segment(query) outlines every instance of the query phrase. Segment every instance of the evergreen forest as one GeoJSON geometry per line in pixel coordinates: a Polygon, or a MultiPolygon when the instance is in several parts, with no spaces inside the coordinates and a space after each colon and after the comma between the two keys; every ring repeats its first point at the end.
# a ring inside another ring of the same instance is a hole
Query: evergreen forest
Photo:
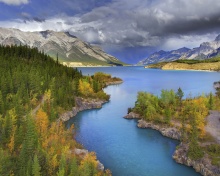
{"type": "Polygon", "coordinates": [[[111,175],[110,170],[102,171],[98,170],[98,163],[95,153],[89,153],[85,156],[79,156],[75,154],[74,150],[81,147],[74,139],[73,133],[74,125],[70,129],[66,129],[63,123],[57,120],[60,114],[72,108],[75,104],[75,96],[108,100],[110,97],[102,90],[105,85],[105,78],[110,76],[102,73],[98,73],[105,76],[100,79],[93,76],[83,76],[81,72],[76,69],[66,67],[60,64],[58,57],[56,61],[47,55],[35,48],[31,48],[27,46],[0,46],[0,140],[0,175],[9,176],[41,176],[39,175],[76,176],[111,175]]]}

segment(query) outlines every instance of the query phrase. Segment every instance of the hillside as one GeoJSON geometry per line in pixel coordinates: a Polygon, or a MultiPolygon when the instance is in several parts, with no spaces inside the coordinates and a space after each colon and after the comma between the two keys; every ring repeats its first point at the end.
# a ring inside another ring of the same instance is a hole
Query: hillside
{"type": "Polygon", "coordinates": [[[168,62],[176,60],[204,60],[215,57],[220,55],[220,35],[218,35],[215,39],[214,41],[201,43],[200,46],[192,49],[186,48],[184,47],[176,50],[168,51],[164,51],[162,50],[158,52],[155,52],[145,59],[139,62],[138,65],[145,65],[152,64],[160,62],[168,62]]]}
{"type": "Polygon", "coordinates": [[[102,176],[107,175],[111,175],[109,172],[105,173],[99,169],[99,165],[95,153],[86,153],[83,155],[80,153],[82,146],[76,142],[73,136],[74,126],[68,129],[65,126],[62,122],[57,121],[60,115],[67,111],[72,109],[76,104],[76,99],[86,97],[91,99],[108,100],[110,95],[106,95],[102,89],[106,79],[111,80],[110,76],[105,74],[100,73],[94,76],[82,76],[82,73],[76,69],[66,67],[53,60],[52,58],[40,52],[35,48],[30,48],[26,46],[0,46],[0,139],[0,175],[5,176],[12,175],[16,176],[33,175],[46,175],[50,176],[59,175],[98,175],[102,176]]]}
{"type": "Polygon", "coordinates": [[[17,29],[12,29],[0,28],[0,44],[5,46],[8,45],[26,45],[30,47],[35,47],[47,54],[56,59],[58,54],[59,59],[60,63],[65,62],[65,66],[66,65],[74,66],[75,64],[83,66],[84,65],[123,65],[123,63],[116,58],[106,53],[100,48],[96,46],[93,46],[83,41],[67,32],[57,32],[49,30],[45,31],[35,32],[24,32],[17,29]]]}

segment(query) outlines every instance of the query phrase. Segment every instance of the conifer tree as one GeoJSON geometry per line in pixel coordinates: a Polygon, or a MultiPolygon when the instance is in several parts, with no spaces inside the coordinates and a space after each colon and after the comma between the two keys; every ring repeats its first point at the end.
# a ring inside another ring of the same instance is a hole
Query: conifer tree
{"type": "Polygon", "coordinates": [[[208,102],[209,108],[211,111],[214,107],[214,104],[213,95],[211,92],[209,95],[209,101],[208,102]]]}
{"type": "Polygon", "coordinates": [[[41,169],[37,155],[35,154],[33,163],[32,168],[32,175],[35,176],[40,176],[41,174],[40,169],[41,171],[41,169]]]}
{"type": "Polygon", "coordinates": [[[75,156],[72,161],[70,171],[70,175],[68,176],[78,176],[78,171],[77,160],[75,156]]]}

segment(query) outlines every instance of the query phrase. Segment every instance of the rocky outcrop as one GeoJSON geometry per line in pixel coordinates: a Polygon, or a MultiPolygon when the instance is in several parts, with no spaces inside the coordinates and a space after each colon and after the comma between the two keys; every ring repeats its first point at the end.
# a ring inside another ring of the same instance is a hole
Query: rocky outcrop
{"type": "Polygon", "coordinates": [[[149,128],[154,129],[160,132],[161,132],[162,135],[173,139],[180,140],[181,134],[177,128],[171,127],[163,127],[163,125],[153,124],[155,123],[149,122],[144,121],[146,120],[140,119],[142,120],[138,120],[138,125],[136,125],[140,128],[149,128]]]}
{"type": "MultiPolygon", "coordinates": [[[[86,155],[90,152],[89,151],[84,149],[80,149],[76,148],[75,150],[74,148],[74,153],[77,155],[81,156],[82,158],[86,156],[84,155],[86,155]]],[[[103,171],[104,171],[104,165],[98,160],[97,159],[98,164],[97,169],[103,171]]]]}
{"type": "Polygon", "coordinates": [[[117,81],[109,82],[106,83],[106,86],[112,85],[116,85],[121,84],[123,83],[122,79],[121,81],[117,81]]]}
{"type": "Polygon", "coordinates": [[[132,112],[131,112],[125,116],[124,117],[124,118],[129,119],[140,119],[141,118],[139,114],[132,112]]]}
{"type": "Polygon", "coordinates": [[[188,146],[187,144],[181,143],[176,150],[173,155],[173,159],[178,163],[186,165],[192,167],[198,172],[205,176],[220,176],[220,168],[211,164],[211,162],[207,155],[206,155],[201,159],[197,160],[193,160],[191,159],[187,156],[188,146]]]}
{"type": "Polygon", "coordinates": [[[72,108],[72,111],[70,111],[66,112],[61,115],[60,114],[59,120],[64,121],[64,122],[69,120],[72,117],[76,116],[77,113],[84,110],[93,109],[101,108],[103,104],[107,102],[106,100],[92,99],[87,99],[79,97],[76,97],[75,101],[76,105],[76,106],[72,108]]]}

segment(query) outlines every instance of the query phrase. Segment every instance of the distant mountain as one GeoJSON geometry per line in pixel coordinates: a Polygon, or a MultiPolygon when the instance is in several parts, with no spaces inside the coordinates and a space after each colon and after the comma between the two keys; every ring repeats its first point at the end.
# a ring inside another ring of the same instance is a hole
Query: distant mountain
{"type": "Polygon", "coordinates": [[[143,65],[156,63],[161,62],[167,61],[171,61],[179,59],[182,55],[190,50],[189,48],[183,47],[185,48],[181,48],[177,50],[168,51],[164,51],[162,50],[158,52],[156,52],[150,55],[148,58],[143,60],[138,63],[138,65],[143,65]]]}
{"type": "Polygon", "coordinates": [[[145,65],[152,64],[160,62],[166,62],[182,59],[187,59],[191,60],[192,59],[201,60],[206,59],[220,55],[220,35],[218,35],[214,41],[210,42],[206,42],[202,43],[199,47],[191,49],[185,48],[186,47],[175,50],[169,51],[162,51],[156,52],[152,54],[147,58],[139,62],[138,65],[145,65]]]}
{"type": "Polygon", "coordinates": [[[67,32],[57,32],[49,30],[45,31],[37,32],[25,32],[15,29],[0,28],[0,44],[5,45],[27,45],[31,47],[36,47],[40,50],[53,57],[53,58],[59,57],[59,61],[64,62],[68,65],[72,65],[76,64],[81,65],[119,65],[124,64],[116,58],[106,53],[100,48],[96,46],[93,46],[83,41],[67,32]]]}

